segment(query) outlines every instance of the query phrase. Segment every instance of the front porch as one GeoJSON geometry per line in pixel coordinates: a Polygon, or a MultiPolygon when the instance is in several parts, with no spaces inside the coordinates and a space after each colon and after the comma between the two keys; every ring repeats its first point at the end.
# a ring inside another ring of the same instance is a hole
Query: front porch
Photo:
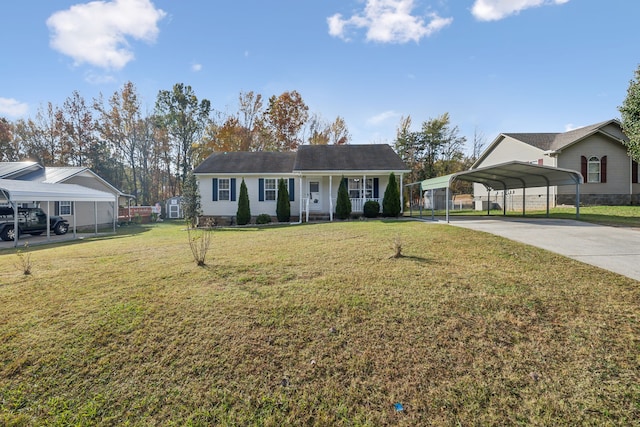
{"type": "MultiPolygon", "coordinates": [[[[351,204],[351,213],[361,215],[364,211],[364,206],[367,201],[376,201],[380,206],[380,212],[382,212],[383,195],[389,180],[389,175],[370,175],[364,174],[360,176],[307,175],[299,177],[300,196],[300,217],[302,221],[309,221],[309,218],[322,218],[333,222],[337,200],[337,195],[341,180],[345,183],[351,204]]],[[[402,175],[399,175],[399,181],[402,186],[402,175]]],[[[401,194],[401,206],[402,204],[402,191],[401,194]]]]}

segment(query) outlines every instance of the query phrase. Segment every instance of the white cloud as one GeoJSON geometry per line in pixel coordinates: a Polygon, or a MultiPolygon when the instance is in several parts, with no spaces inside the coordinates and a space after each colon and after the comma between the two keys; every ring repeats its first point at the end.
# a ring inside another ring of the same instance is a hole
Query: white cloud
{"type": "Polygon", "coordinates": [[[394,111],[390,110],[376,115],[367,119],[367,123],[371,125],[379,125],[389,120],[389,119],[396,118],[400,116],[400,114],[394,111]]]}
{"type": "Polygon", "coordinates": [[[195,64],[192,64],[191,68],[193,72],[197,72],[201,71],[203,67],[202,64],[198,63],[193,63],[195,64]]]}
{"type": "Polygon", "coordinates": [[[366,29],[366,40],[385,43],[405,43],[411,41],[419,42],[424,36],[429,36],[452,24],[453,18],[443,18],[434,13],[429,13],[424,17],[413,15],[414,0],[366,0],[365,10],[346,19],[339,13],[327,18],[330,35],[348,40],[347,30],[351,28],[360,29],[366,29]]]}
{"type": "Polygon", "coordinates": [[[491,21],[500,20],[508,16],[516,14],[523,10],[534,7],[549,5],[559,5],[567,3],[570,0],[475,0],[471,10],[474,17],[481,21],[491,21]]]}
{"type": "Polygon", "coordinates": [[[575,126],[574,124],[570,123],[565,125],[565,132],[568,132],[579,128],[583,126],[575,126]]]}
{"type": "Polygon", "coordinates": [[[75,65],[86,63],[103,68],[120,70],[129,62],[135,58],[127,39],[141,40],[150,43],[155,41],[159,32],[157,23],[166,16],[166,12],[156,8],[150,0],[114,0],[112,1],[96,1],[72,6],[67,10],[56,12],[48,18],[47,24],[51,32],[50,44],[52,48],[74,59],[75,65]]]}
{"type": "Polygon", "coordinates": [[[11,117],[18,117],[26,115],[29,109],[28,104],[20,102],[14,99],[0,97],[0,115],[5,115],[11,117]]]}

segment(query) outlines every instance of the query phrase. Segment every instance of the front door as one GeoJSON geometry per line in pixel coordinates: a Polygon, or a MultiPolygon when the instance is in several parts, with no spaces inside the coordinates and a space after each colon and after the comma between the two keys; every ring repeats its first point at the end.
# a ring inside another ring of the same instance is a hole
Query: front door
{"type": "Polygon", "coordinates": [[[309,211],[322,211],[322,199],[320,180],[313,180],[308,182],[309,188],[309,211]]]}

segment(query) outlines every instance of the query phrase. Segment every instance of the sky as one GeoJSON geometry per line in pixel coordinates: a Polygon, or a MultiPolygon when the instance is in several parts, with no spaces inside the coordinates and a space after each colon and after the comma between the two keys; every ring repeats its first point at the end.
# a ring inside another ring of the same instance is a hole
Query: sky
{"type": "Polygon", "coordinates": [[[311,111],[330,123],[339,116],[345,120],[354,143],[393,143],[401,118],[411,116],[414,131],[424,122],[448,112],[451,122],[468,141],[468,151],[475,134],[484,138],[487,145],[502,132],[561,132],[615,118],[640,60],[640,34],[637,30],[640,0],[355,0],[106,0],[100,1],[32,0],[5,2],[0,32],[3,49],[0,65],[0,116],[12,120],[32,118],[47,102],[59,106],[77,90],[88,102],[102,94],[106,99],[130,81],[134,83],[146,111],[152,111],[159,90],[170,90],[176,82],[191,86],[198,99],[209,99],[215,111],[237,113],[239,93],[252,91],[266,98],[293,90],[299,92],[311,111]]]}

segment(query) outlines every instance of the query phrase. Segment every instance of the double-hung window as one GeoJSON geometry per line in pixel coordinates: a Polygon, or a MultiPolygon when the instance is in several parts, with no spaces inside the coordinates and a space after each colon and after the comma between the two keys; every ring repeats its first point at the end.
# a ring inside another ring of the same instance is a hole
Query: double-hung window
{"type": "Polygon", "coordinates": [[[361,197],[361,179],[357,178],[349,178],[348,181],[348,188],[349,198],[353,199],[357,199],[361,197]]]}
{"type": "Polygon", "coordinates": [[[588,159],[588,166],[587,183],[601,183],[601,163],[598,157],[593,156],[588,159]]]}
{"type": "Polygon", "coordinates": [[[365,182],[364,191],[362,184],[364,179],[358,178],[348,178],[348,187],[349,197],[352,199],[358,199],[363,197],[363,190],[364,192],[364,197],[370,199],[374,197],[374,182],[373,178],[366,178],[365,182]]]}
{"type": "Polygon", "coordinates": [[[72,202],[68,201],[60,201],[59,204],[59,212],[58,214],[63,216],[67,216],[72,214],[72,202]]]}
{"type": "Polygon", "coordinates": [[[228,178],[222,178],[218,179],[218,200],[221,201],[229,201],[230,199],[230,179],[228,178]]]}
{"type": "Polygon", "coordinates": [[[277,190],[277,180],[275,179],[269,178],[265,178],[264,181],[264,200],[267,201],[274,201],[276,200],[277,190]]]}

